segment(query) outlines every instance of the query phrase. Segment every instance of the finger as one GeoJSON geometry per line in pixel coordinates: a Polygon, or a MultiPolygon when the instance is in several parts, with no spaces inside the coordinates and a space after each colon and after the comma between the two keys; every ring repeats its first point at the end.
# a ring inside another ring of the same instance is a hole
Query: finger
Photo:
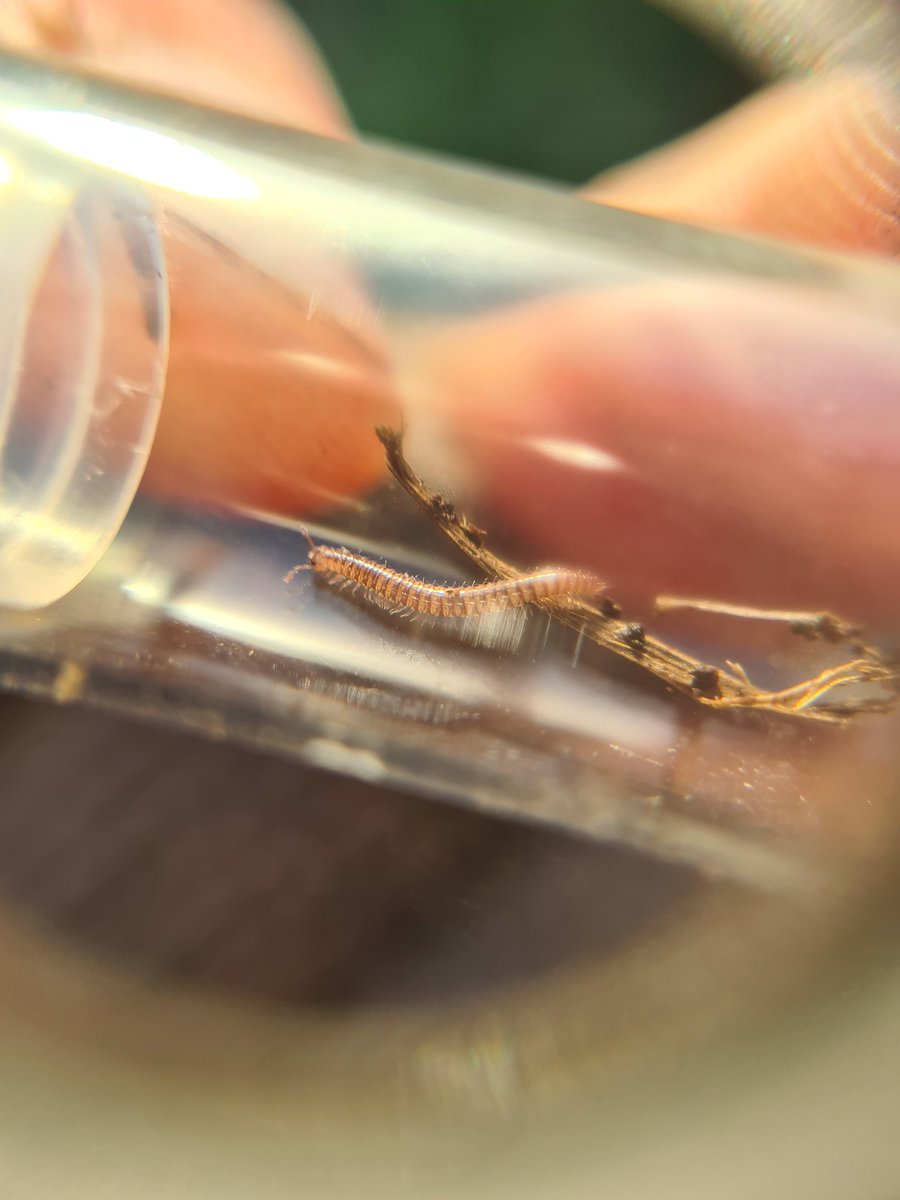
{"type": "Polygon", "coordinates": [[[370,487],[384,472],[383,452],[372,431],[377,424],[397,422],[397,406],[388,363],[368,323],[341,321],[325,306],[290,291],[211,240],[171,221],[166,240],[170,285],[172,330],[165,398],[144,485],[158,494],[203,505],[239,506],[300,516],[345,506],[370,487]]]}
{"type": "Polygon", "coordinates": [[[900,127],[895,89],[869,75],[844,73],[779,84],[752,98],[709,125],[663,149],[595,180],[584,192],[589,198],[684,221],[755,232],[850,250],[896,255],[900,249],[900,218],[896,203],[900,173],[900,127]]]}
{"type": "Polygon", "coordinates": [[[193,0],[189,5],[177,0],[77,0],[8,0],[0,17],[0,36],[7,46],[55,56],[138,87],[145,86],[264,119],[290,123],[327,136],[347,136],[348,119],[315,47],[297,22],[279,5],[262,0],[193,0]]]}
{"type": "Polygon", "coordinates": [[[477,517],[488,527],[509,530],[536,560],[576,563],[594,569],[626,603],[648,612],[657,593],[697,595],[766,607],[833,608],[866,621],[891,618],[900,579],[900,528],[889,517],[900,502],[900,350],[889,324],[763,288],[679,283],[546,300],[458,328],[430,341],[425,363],[446,422],[479,487],[477,517]]]}
{"type": "MultiPolygon", "coordinates": [[[[186,234],[186,222],[162,213],[161,224],[168,270],[171,319],[169,366],[161,421],[144,486],[159,494],[208,505],[236,504],[300,516],[343,504],[370,487],[385,469],[372,426],[397,422],[397,407],[375,322],[359,285],[320,249],[302,244],[273,246],[286,278],[315,278],[315,295],[275,283],[249,261],[256,249],[244,230],[225,228],[226,241],[186,234]]],[[[0,16],[0,38],[13,45],[65,58],[76,65],[191,98],[334,136],[348,136],[346,118],[311,43],[279,7],[254,0],[145,3],[141,0],[18,0],[0,16]]],[[[273,230],[260,231],[271,260],[273,230]]]]}

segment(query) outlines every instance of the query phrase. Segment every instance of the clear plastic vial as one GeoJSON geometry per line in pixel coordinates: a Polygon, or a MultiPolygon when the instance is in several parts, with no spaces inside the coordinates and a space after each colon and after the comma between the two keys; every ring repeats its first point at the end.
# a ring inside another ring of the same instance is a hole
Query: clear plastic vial
{"type": "MultiPolygon", "coordinates": [[[[111,995],[86,971],[71,1002],[88,999],[91,1055],[51,1037],[0,1038],[6,1126],[40,1146],[25,1163],[43,1162],[46,1112],[93,1154],[86,1178],[117,1154],[118,1194],[160,1193],[176,1160],[192,1194],[443,1197],[561,1195],[678,1196],[686,1146],[711,1195],[770,1195],[765,1186],[730,1189],[736,1161],[779,1146],[799,1179],[824,1177],[820,1144],[807,1162],[791,1136],[842,1066],[769,1092],[787,1057],[776,1030],[756,1063],[725,1064],[698,1049],[809,992],[836,967],[881,1014],[854,1027],[896,1039],[896,948],[875,945],[873,912],[893,890],[900,757],[890,660],[900,628],[900,542],[896,528],[900,286],[896,266],[737,238],[603,208],[542,186],[364,145],[334,143],[0,57],[0,246],[6,319],[0,331],[0,678],[4,687],[200,732],[357,778],[627,848],[679,875],[672,906],[622,951],[616,920],[597,964],[577,955],[533,979],[453,1003],[318,1010],[293,1022],[127,987],[111,995]],[[444,588],[484,578],[484,550],[522,571],[545,565],[594,572],[605,585],[595,613],[504,605],[460,621],[385,610],[308,569],[309,536],[444,588]],[[388,469],[383,430],[397,436],[421,490],[401,488],[388,469]],[[139,1051],[109,1054],[109,1027],[140,1009],[139,1051]],[[145,1052],[158,1036],[177,1063],[168,1075],[145,1052]],[[876,968],[857,986],[865,938],[876,968]],[[759,1077],[734,1101],[734,1078],[759,1077]]],[[[54,968],[5,931],[15,992],[22,974],[55,1000],[54,968]]],[[[848,1037],[843,1072],[854,1095],[869,1094],[851,1067],[889,1054],[848,1037]]],[[[894,1181],[892,1127],[865,1158],[894,1181]]],[[[845,1103],[820,1128],[844,1128],[845,1103]]],[[[897,1095],[892,1074],[878,1116],[897,1095]]]]}
{"type": "Polygon", "coordinates": [[[892,476],[870,434],[896,380],[897,272],[874,262],[797,252],[590,205],[551,189],[195,110],[6,59],[0,84],[6,239],[5,409],[0,640],[12,684],[107,703],[297,755],[314,764],[604,836],[777,886],[805,877],[808,840],[879,721],[833,737],[814,709],[831,700],[828,670],[859,678],[849,703],[887,700],[869,663],[854,671],[854,649],[790,634],[790,611],[810,608],[890,630],[897,547],[875,520],[892,476]],[[422,580],[450,587],[472,575],[427,509],[392,483],[378,429],[403,430],[405,454],[425,486],[482,529],[486,547],[523,571],[547,564],[594,572],[611,604],[599,649],[587,628],[530,607],[440,623],[382,613],[363,594],[347,598],[311,571],[284,578],[309,552],[304,530],[422,580]],[[769,728],[730,725],[715,708],[721,690],[742,693],[784,696],[769,728]],[[681,615],[677,604],[699,593],[720,612],[681,615]],[[766,603],[788,614],[777,623],[756,619],[766,603]],[[688,746],[682,732],[686,712],[701,721],[688,746]],[[826,739],[812,768],[811,733],[826,739]]]}

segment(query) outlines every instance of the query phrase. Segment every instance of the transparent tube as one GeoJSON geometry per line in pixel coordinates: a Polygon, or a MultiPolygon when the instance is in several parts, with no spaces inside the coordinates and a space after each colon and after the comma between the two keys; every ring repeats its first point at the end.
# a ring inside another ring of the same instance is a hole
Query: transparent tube
{"type": "MultiPolygon", "coordinates": [[[[866,520],[890,490],[889,465],[853,426],[859,406],[886,405],[897,379],[895,268],[745,241],[587,204],[542,187],[155,101],[8,59],[0,88],[3,143],[77,176],[90,194],[149,194],[168,263],[173,324],[162,417],[138,497],[120,534],[83,584],[40,614],[2,616],[3,676],[13,687],[84,699],[283,751],[324,767],[627,842],[770,886],[805,886],[843,845],[842,795],[851,781],[884,798],[895,779],[881,752],[890,716],[829,725],[830,677],[868,651],[789,632],[826,608],[893,632],[895,547],[866,520]],[[545,564],[591,572],[603,583],[602,636],[557,611],[499,605],[472,620],[442,621],[378,609],[364,588],[348,596],[310,570],[285,578],[307,555],[306,533],[445,588],[478,573],[449,543],[433,509],[391,483],[378,429],[404,431],[404,455],[423,485],[483,531],[478,542],[522,572],[545,564]],[[742,723],[720,709],[723,688],[784,698],[742,723]],[[830,357],[866,391],[862,403],[835,388],[830,357]],[[718,611],[678,613],[700,591],[718,611]],[[774,596],[781,623],[758,619],[774,596]]],[[[131,487],[148,440],[163,339],[145,336],[142,419],[127,477],[131,487]]],[[[867,667],[848,673],[850,705],[890,707],[890,682],[867,667]]],[[[141,274],[119,260],[135,297],[157,271],[141,274]]],[[[19,568],[7,571],[7,595],[23,595],[19,568]]],[[[115,531],[122,503],[107,513],[107,538],[115,531]]],[[[163,323],[162,303],[153,295],[153,330],[163,323]]]]}
{"type": "MultiPolygon", "coordinates": [[[[0,612],[0,677],[10,689],[95,705],[275,751],[319,766],[684,861],[687,899],[601,963],[580,960],[460,1003],[313,1013],[292,1022],[147,989],[113,991],[87,969],[66,992],[64,968],[2,929],[24,1033],[1,1044],[11,1136],[36,1149],[22,1155],[22,1176],[41,1160],[46,1117],[75,1132],[86,1180],[107,1186],[106,1154],[129,1195],[169,1187],[174,1163],[200,1192],[346,1196],[594,1195],[599,1177],[620,1196],[771,1194],[742,1160],[789,1163],[794,1195],[817,1188],[847,1127],[846,1104],[808,1120],[835,1083],[869,1099],[870,1061],[887,1062],[896,1031],[895,945],[866,940],[895,905],[897,729],[887,665],[897,631],[898,549],[892,529],[899,289],[896,268],[734,238],[596,207],[546,188],[364,146],[340,145],[0,59],[0,146],[32,164],[35,179],[70,173],[81,196],[131,195],[144,228],[163,243],[171,324],[164,399],[151,453],[125,523],[87,577],[50,605],[0,612]],[[441,586],[484,578],[484,551],[524,571],[545,565],[594,573],[605,585],[589,621],[580,608],[494,607],[476,619],[438,621],[385,608],[300,566],[309,565],[307,534],[441,586]],[[862,1018],[849,1001],[830,1033],[805,1027],[786,1056],[783,1026],[733,1056],[699,1053],[818,988],[832,970],[879,1019],[862,1018]],[[65,1036],[36,1037],[30,995],[64,997],[65,1036]],[[397,433],[420,494],[393,480],[378,429],[397,433]],[[838,692],[828,682],[848,661],[863,663],[838,692]],[[719,700],[762,693],[769,704],[721,706],[719,700]],[[470,530],[467,554],[447,535],[470,530]],[[140,1009],[134,1042],[122,1027],[140,1009]]],[[[865,1119],[864,1162],[889,1191],[896,1178],[893,1130],[865,1119]]],[[[882,1120],[897,1092],[893,1074],[872,1102],[882,1120]]],[[[124,258],[124,294],[143,294],[124,258]]],[[[69,1161],[41,1177],[73,1178],[69,1161]]]]}

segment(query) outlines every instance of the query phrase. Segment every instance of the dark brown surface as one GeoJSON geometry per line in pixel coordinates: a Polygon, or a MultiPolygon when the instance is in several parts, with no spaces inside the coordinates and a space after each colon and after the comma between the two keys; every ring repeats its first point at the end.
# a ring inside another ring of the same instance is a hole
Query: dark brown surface
{"type": "Polygon", "coordinates": [[[95,956],[111,959],[152,980],[173,980],[282,1003],[355,1004],[454,998],[536,975],[583,956],[609,956],[673,914],[698,885],[692,872],[537,828],[529,828],[308,770],[262,755],[73,708],[57,708],[0,698],[0,899],[95,956]]]}

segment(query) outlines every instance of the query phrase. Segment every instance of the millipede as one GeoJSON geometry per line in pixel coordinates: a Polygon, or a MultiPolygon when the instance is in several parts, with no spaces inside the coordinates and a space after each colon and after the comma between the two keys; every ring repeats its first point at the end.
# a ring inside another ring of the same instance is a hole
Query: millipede
{"type": "Polygon", "coordinates": [[[571,569],[544,568],[507,579],[460,585],[432,583],[398,571],[346,548],[316,545],[306,533],[310,548],[307,561],[294,567],[284,578],[287,582],[303,569],[310,569],[329,582],[351,583],[382,604],[434,617],[451,618],[478,616],[517,608],[552,598],[595,596],[605,587],[598,578],[589,572],[571,569]]]}

